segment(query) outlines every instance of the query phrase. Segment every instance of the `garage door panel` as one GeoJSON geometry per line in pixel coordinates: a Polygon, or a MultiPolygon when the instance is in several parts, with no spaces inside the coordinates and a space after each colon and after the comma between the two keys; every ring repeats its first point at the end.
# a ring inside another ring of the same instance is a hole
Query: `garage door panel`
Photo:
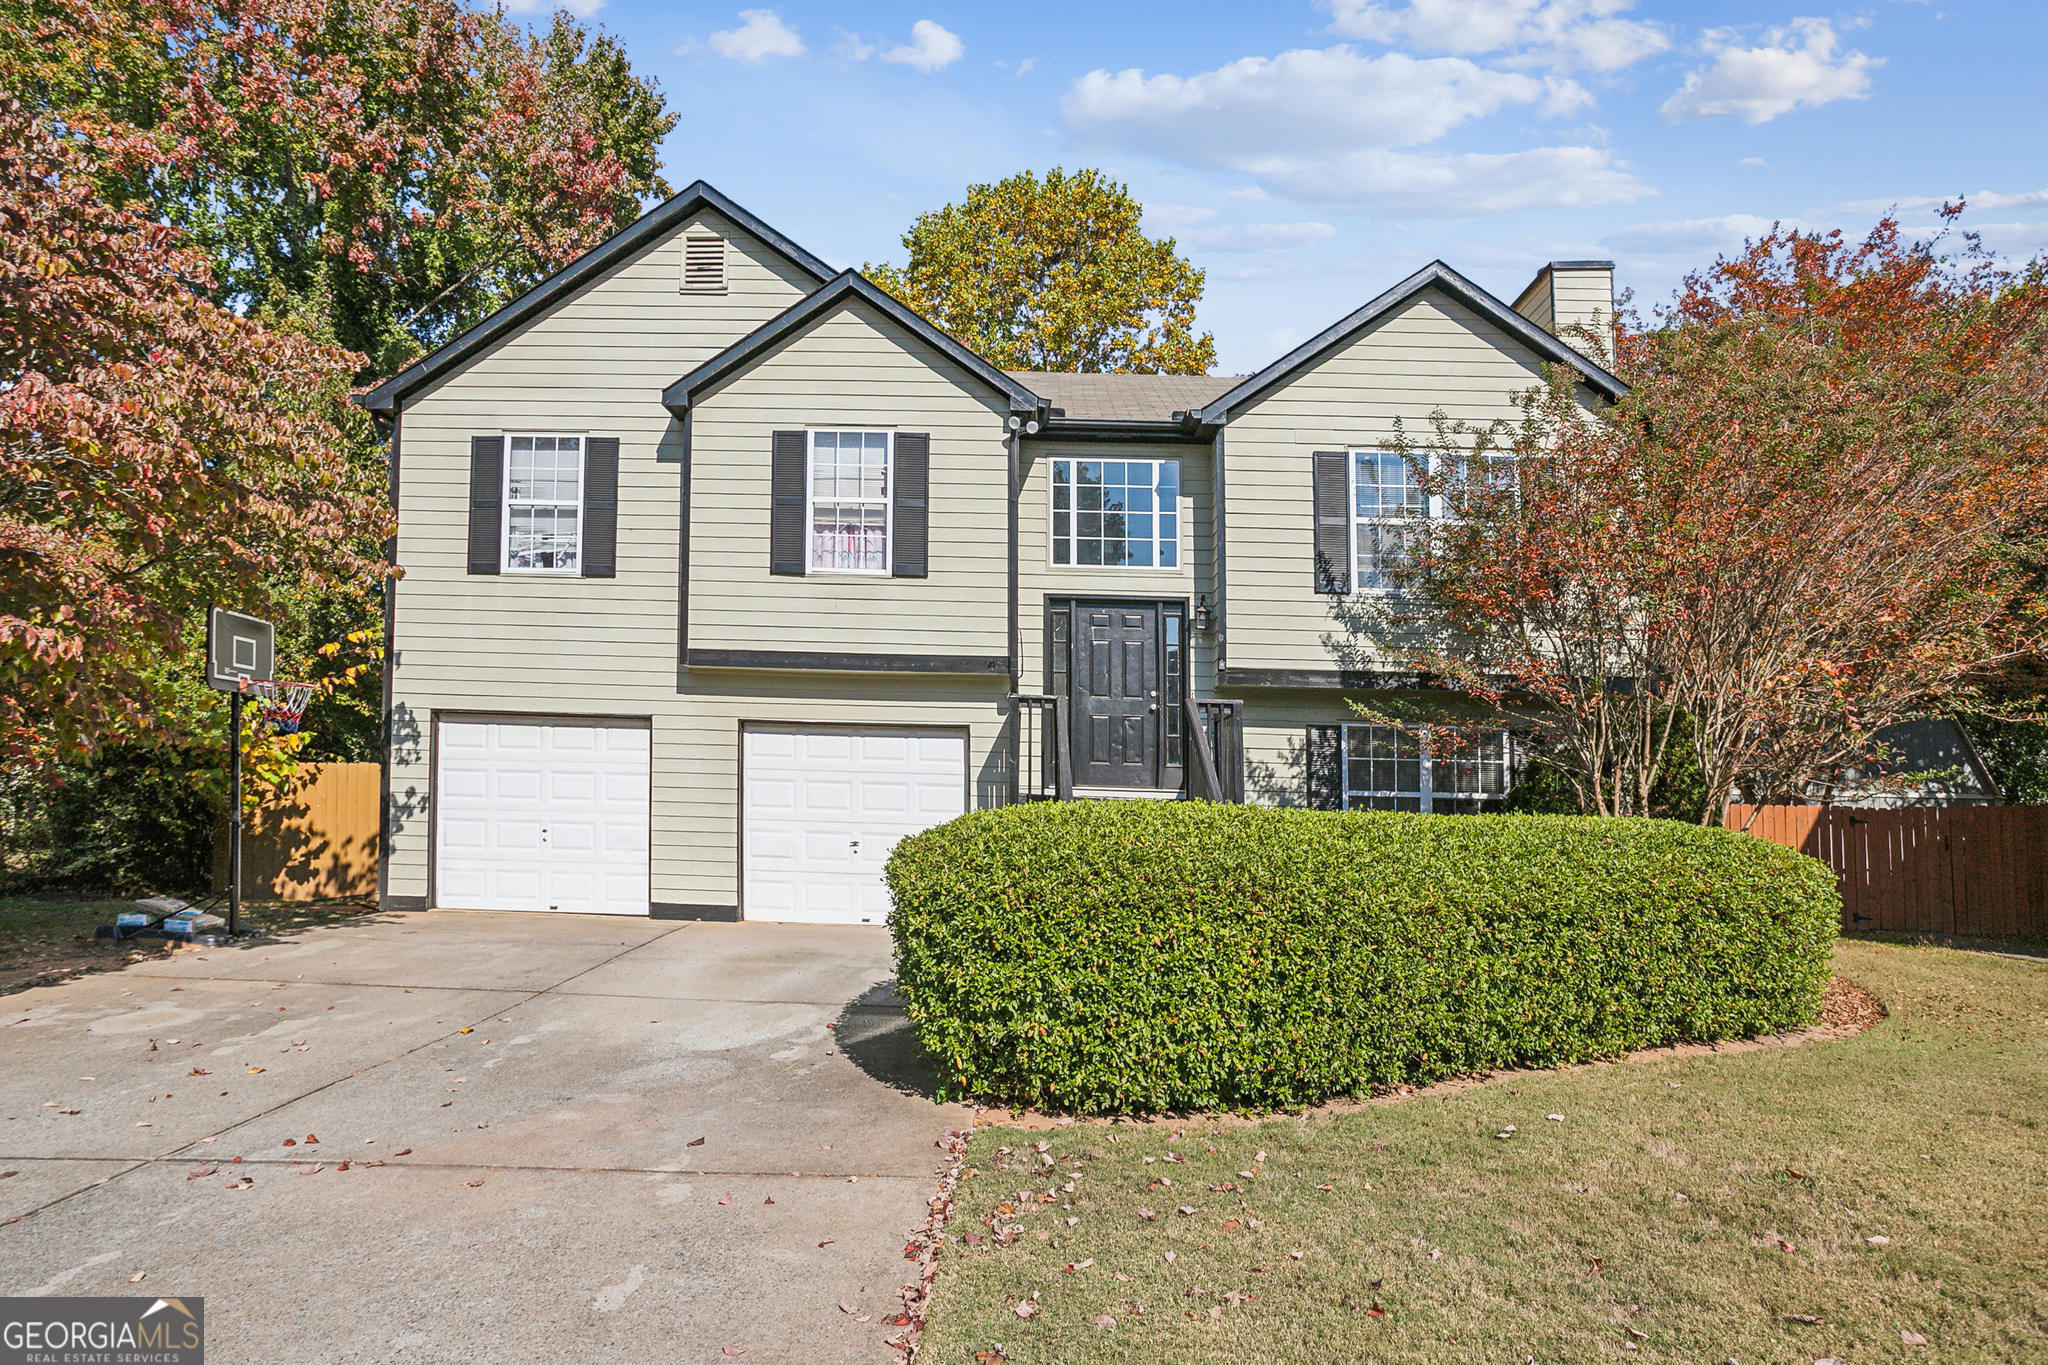
{"type": "Polygon", "coordinates": [[[748,728],[743,745],[743,913],[750,919],[879,924],[885,920],[890,904],[882,873],[889,852],[903,837],[959,815],[965,808],[966,742],[960,734],[934,731],[748,728]]]}
{"type": "Polygon", "coordinates": [[[438,904],[453,908],[558,910],[645,915],[648,911],[648,822],[650,734],[646,726],[588,721],[475,721],[450,719],[437,726],[435,895],[438,904]]]}

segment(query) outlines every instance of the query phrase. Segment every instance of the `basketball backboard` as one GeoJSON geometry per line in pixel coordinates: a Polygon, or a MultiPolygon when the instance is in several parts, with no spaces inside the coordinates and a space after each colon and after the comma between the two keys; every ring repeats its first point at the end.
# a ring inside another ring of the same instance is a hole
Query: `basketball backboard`
{"type": "Polygon", "coordinates": [[[209,613],[207,648],[207,682],[214,690],[236,692],[244,680],[272,680],[274,667],[274,633],[271,623],[255,617],[215,607],[209,613]]]}

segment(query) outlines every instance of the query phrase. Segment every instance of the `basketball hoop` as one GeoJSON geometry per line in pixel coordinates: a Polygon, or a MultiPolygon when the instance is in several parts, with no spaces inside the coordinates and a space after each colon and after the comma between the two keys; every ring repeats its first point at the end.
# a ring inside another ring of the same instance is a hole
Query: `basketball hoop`
{"type": "Polygon", "coordinates": [[[313,684],[282,682],[271,680],[242,679],[238,690],[257,699],[259,715],[277,734],[297,733],[314,689],[313,684]]]}

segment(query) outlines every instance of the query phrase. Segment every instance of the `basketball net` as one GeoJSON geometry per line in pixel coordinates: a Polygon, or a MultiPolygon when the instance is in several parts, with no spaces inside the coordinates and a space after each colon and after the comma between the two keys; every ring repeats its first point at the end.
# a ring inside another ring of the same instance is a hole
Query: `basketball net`
{"type": "Polygon", "coordinates": [[[270,725],[275,733],[286,734],[297,732],[314,689],[313,684],[245,679],[238,684],[241,692],[256,699],[258,712],[263,721],[270,725]]]}

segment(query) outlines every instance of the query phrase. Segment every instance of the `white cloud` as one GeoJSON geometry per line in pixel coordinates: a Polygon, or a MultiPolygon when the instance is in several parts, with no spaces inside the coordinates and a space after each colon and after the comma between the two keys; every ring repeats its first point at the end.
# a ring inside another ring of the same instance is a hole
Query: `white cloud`
{"type": "Polygon", "coordinates": [[[1034,57],[1028,57],[1021,60],[1015,69],[1013,76],[1017,78],[1021,78],[1029,74],[1035,69],[1036,62],[1034,57]]]}
{"type": "Polygon", "coordinates": [[[1245,58],[1192,77],[1097,70],[1079,79],[1063,98],[1063,115],[1075,133],[1183,165],[1248,175],[1263,193],[1371,210],[1398,217],[1462,215],[1532,207],[1605,203],[1633,199],[1650,192],[1605,151],[1589,147],[1550,147],[1503,154],[1430,155],[1397,150],[1439,139],[1462,124],[1516,104],[1549,111],[1579,106],[1584,92],[1573,82],[1488,69],[1463,58],[1366,57],[1340,46],[1245,58]]]}
{"type": "Polygon", "coordinates": [[[740,25],[733,29],[714,32],[709,37],[709,45],[723,57],[758,64],[772,57],[794,57],[802,55],[806,50],[797,30],[788,26],[774,10],[750,9],[739,12],[740,25]]]}
{"type": "Polygon", "coordinates": [[[865,40],[858,34],[842,29],[836,29],[837,38],[831,51],[832,55],[844,61],[857,62],[866,60],[876,52],[876,45],[865,40]]]}
{"type": "Polygon", "coordinates": [[[1254,202],[1269,202],[1272,197],[1268,191],[1256,185],[1225,190],[1225,197],[1235,200],[1254,202]]]}
{"type": "Polygon", "coordinates": [[[912,39],[909,44],[893,48],[882,54],[882,61],[907,65],[927,73],[938,70],[959,59],[965,53],[964,45],[956,35],[929,19],[920,19],[912,27],[912,39]]]}
{"type": "Polygon", "coordinates": [[[1217,210],[1206,206],[1188,205],[1155,201],[1143,204],[1143,217],[1146,227],[1151,230],[1171,233],[1216,217],[1217,210]]]}
{"type": "Polygon", "coordinates": [[[1867,97],[1872,71],[1884,61],[1853,50],[1837,54],[1838,38],[1830,21],[1824,18],[1797,18],[1787,25],[1767,30],[1760,46],[1740,47],[1733,29],[1708,30],[1702,38],[1713,65],[1687,73],[1684,84],[1661,105],[1662,116],[1672,122],[1715,117],[1738,117],[1751,124],[1760,124],[1802,107],[1814,108],[1839,100],[1867,97]]]}
{"type": "Polygon", "coordinates": [[[1669,47],[1669,38],[1655,25],[1619,16],[1634,8],[1634,0],[1410,0],[1405,4],[1388,4],[1375,0],[1328,0],[1333,16],[1332,31],[1344,36],[1453,54],[1503,53],[1510,64],[1609,71],[1619,69],[1669,47]]]}
{"type": "Polygon", "coordinates": [[[1281,223],[1255,223],[1240,225],[1220,225],[1195,229],[1184,234],[1182,242],[1191,247],[1220,251],[1273,252],[1296,250],[1334,236],[1337,230],[1332,224],[1314,221],[1281,223]]]}
{"type": "Polygon", "coordinates": [[[505,9],[512,14],[531,14],[564,8],[576,16],[586,18],[594,14],[603,7],[605,0],[546,0],[545,4],[540,0],[502,0],[505,9]]]}
{"type": "Polygon", "coordinates": [[[1931,213],[1946,203],[1963,200],[1972,211],[1997,211],[2048,206],[2048,189],[2015,193],[2006,193],[1984,190],[1973,194],[1944,196],[1907,196],[1894,199],[1852,201],[1844,205],[1845,210],[1861,213],[1881,213],[1894,209],[1907,213],[1917,212],[1931,213]]]}
{"type": "Polygon", "coordinates": [[[1753,167],[1767,169],[1775,169],[1765,158],[1756,156],[1742,157],[1737,164],[1741,167],[1753,167]]]}
{"type": "Polygon", "coordinates": [[[1739,249],[1747,242],[1768,235],[1776,225],[1795,230],[1805,226],[1799,219],[1775,220],[1745,213],[1715,217],[1640,224],[1606,236],[1601,243],[1615,252],[1651,256],[1685,256],[1697,259],[1702,266],[1715,254],[1739,249]]]}

